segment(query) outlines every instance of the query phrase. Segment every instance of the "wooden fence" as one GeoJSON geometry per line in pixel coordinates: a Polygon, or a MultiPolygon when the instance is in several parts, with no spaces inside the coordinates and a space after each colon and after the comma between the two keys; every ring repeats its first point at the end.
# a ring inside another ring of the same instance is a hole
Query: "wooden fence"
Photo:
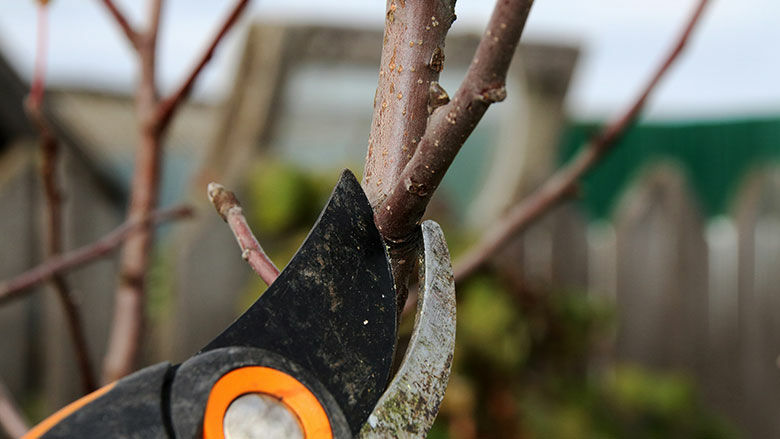
{"type": "Polygon", "coordinates": [[[588,223],[573,203],[559,208],[550,216],[530,229],[522,239],[523,277],[531,282],[586,289],[591,294],[604,296],[615,302],[617,309],[617,328],[609,360],[637,363],[657,370],[687,373],[701,389],[704,403],[725,415],[750,437],[780,437],[780,315],[780,169],[757,169],[745,178],[735,197],[734,209],[729,215],[707,219],[703,218],[682,172],[674,165],[666,163],[650,167],[637,178],[623,195],[610,222],[588,223]]]}

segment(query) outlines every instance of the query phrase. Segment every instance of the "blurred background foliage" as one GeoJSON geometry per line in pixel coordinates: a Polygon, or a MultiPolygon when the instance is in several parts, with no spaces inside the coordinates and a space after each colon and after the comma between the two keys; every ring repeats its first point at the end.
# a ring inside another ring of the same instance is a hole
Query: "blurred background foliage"
{"type": "MultiPolygon", "coordinates": [[[[585,291],[550,288],[529,290],[501,277],[500,273],[486,273],[458,286],[458,324],[454,371],[441,412],[429,437],[458,439],[475,438],[681,438],[722,439],[739,437],[734,427],[703,406],[700,394],[690,378],[680,374],[654,371],[630,364],[615,364],[610,358],[610,347],[615,331],[615,305],[585,291]]],[[[311,227],[330,193],[334,172],[312,172],[278,160],[254,164],[241,198],[251,224],[272,259],[281,268],[289,261],[311,227]]],[[[472,238],[437,211],[435,217],[443,224],[454,261],[472,238]]],[[[262,281],[252,276],[240,306],[245,309],[266,289],[262,281]]],[[[413,316],[407,314],[401,324],[402,341],[412,330],[413,316]]]]}

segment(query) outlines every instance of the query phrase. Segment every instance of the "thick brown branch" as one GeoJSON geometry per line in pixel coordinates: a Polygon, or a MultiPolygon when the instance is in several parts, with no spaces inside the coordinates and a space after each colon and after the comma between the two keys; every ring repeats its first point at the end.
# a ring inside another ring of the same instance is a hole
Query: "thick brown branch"
{"type": "Polygon", "coordinates": [[[412,156],[425,130],[428,117],[429,87],[437,81],[444,62],[444,43],[447,32],[455,18],[455,0],[387,0],[384,38],[377,90],[375,95],[373,115],[365,166],[363,185],[371,205],[376,209],[385,199],[395,185],[399,175],[412,156]]]}
{"type": "MultiPolygon", "coordinates": [[[[41,110],[45,85],[45,74],[48,20],[47,22],[47,5],[43,3],[39,6],[38,31],[38,39],[35,69],[32,82],[33,86],[27,102],[27,108],[30,118],[39,127],[41,146],[40,150],[42,159],[40,172],[47,206],[47,257],[54,257],[63,252],[63,235],[62,192],[57,182],[57,170],[59,143],[46,121],[41,110]]],[[[89,393],[96,388],[96,384],[88,350],[88,346],[79,310],[74,300],[66,279],[61,275],[55,275],[52,279],[52,285],[58,296],[62,305],[71,338],[73,342],[82,382],[83,394],[89,393]]]]}
{"type": "Polygon", "coordinates": [[[0,380],[0,426],[5,433],[10,437],[14,439],[22,437],[29,429],[28,425],[20,410],[13,400],[10,393],[4,383],[0,380]]]}
{"type": "Polygon", "coordinates": [[[135,29],[130,24],[123,13],[118,9],[112,0],[102,0],[102,2],[126,36],[132,46],[137,49],[139,44],[139,35],[135,29]]]}
{"type": "Polygon", "coordinates": [[[5,282],[0,282],[0,305],[21,297],[33,287],[49,280],[58,274],[65,274],[83,265],[105,256],[121,245],[129,235],[142,227],[147,227],[173,220],[189,217],[193,214],[192,208],[188,206],[179,206],[174,208],[157,211],[138,221],[128,220],[95,242],[55,257],[48,259],[41,264],[5,282]]]}
{"type": "Polygon", "coordinates": [[[230,13],[193,69],[175,92],[159,104],[156,117],[160,128],[165,129],[169,123],[178,106],[187,98],[197,78],[202,70],[211,59],[218,45],[233,26],[245,9],[249,2],[248,0],[238,0],[230,13]]]}
{"type": "Polygon", "coordinates": [[[264,251],[248,225],[240,204],[233,192],[226,190],[222,185],[211,182],[207,190],[209,199],[212,203],[222,219],[228,224],[236,239],[242,252],[242,257],[269,287],[279,275],[279,271],[264,251]]]}
{"type": "Polygon", "coordinates": [[[661,64],[637,98],[627,109],[579,152],[569,163],[554,174],[537,190],[514,207],[485,235],[475,247],[460,258],[455,270],[456,281],[463,280],[473,273],[508,242],[512,236],[517,234],[563,199],[574,187],[579,178],[604,156],[634,122],[655,87],[681,53],[709,0],[700,0],[674,47],[661,64]]]}
{"type": "Polygon", "coordinates": [[[430,199],[457,153],[491,103],[502,101],[506,97],[505,78],[533,1],[529,0],[499,0],[496,5],[492,16],[463,82],[453,99],[447,104],[439,107],[431,114],[426,130],[411,161],[405,166],[388,197],[376,212],[376,222],[384,237],[395,243],[407,241],[416,229],[430,199]]]}

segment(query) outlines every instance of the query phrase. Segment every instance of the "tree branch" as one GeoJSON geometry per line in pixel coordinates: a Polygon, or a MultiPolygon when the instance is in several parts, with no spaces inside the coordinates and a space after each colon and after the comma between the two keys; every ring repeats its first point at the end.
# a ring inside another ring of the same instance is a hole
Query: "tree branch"
{"type": "Polygon", "coordinates": [[[637,98],[626,110],[589,143],[566,165],[554,174],[538,189],[514,207],[494,226],[481,238],[480,242],[459,259],[455,272],[456,282],[464,280],[478,269],[508,242],[510,238],[526,228],[535,220],[548,211],[568,194],[580,178],[610,150],[625,132],[636,120],[639,113],[658,83],[666,73],[685,47],[693,30],[699,21],[708,0],[700,0],[674,46],[637,98]]]}
{"type": "Polygon", "coordinates": [[[112,16],[118,25],[126,35],[127,39],[131,46],[137,50],[139,45],[139,34],[130,24],[123,13],[115,5],[112,0],[102,0],[102,2],[112,16]]]}
{"type": "MultiPolygon", "coordinates": [[[[387,0],[385,28],[378,83],[373,105],[373,112],[362,185],[373,208],[376,213],[397,182],[402,171],[412,157],[424,132],[429,115],[430,97],[429,89],[436,84],[444,65],[444,44],[447,33],[455,19],[455,0],[387,0]]],[[[399,308],[403,306],[408,293],[407,284],[415,264],[405,262],[415,260],[419,240],[409,240],[405,244],[388,246],[399,308]]]]}
{"type": "Polygon", "coordinates": [[[195,82],[200,73],[213,56],[216,48],[238,19],[245,9],[249,2],[248,0],[238,0],[230,13],[195,66],[176,91],[170,96],[162,101],[158,107],[156,116],[158,123],[161,127],[166,127],[181,102],[188,97],[195,82]]]}
{"type": "MultiPolygon", "coordinates": [[[[48,8],[46,3],[40,3],[38,18],[38,39],[35,68],[33,76],[31,92],[26,105],[30,119],[38,126],[40,134],[42,163],[40,172],[47,206],[47,256],[54,257],[63,252],[63,235],[62,192],[57,183],[57,167],[59,144],[48,125],[41,111],[45,87],[45,72],[48,22],[47,18],[48,8]]],[[[65,315],[70,335],[72,339],[81,376],[83,394],[89,393],[97,387],[90,359],[86,337],[78,307],[73,299],[70,287],[63,275],[54,275],[51,283],[59,298],[65,315]]]]}
{"type": "Polygon", "coordinates": [[[5,384],[0,379],[0,426],[7,435],[15,439],[20,438],[29,430],[29,426],[26,421],[20,410],[13,400],[5,384]]]}
{"type": "Polygon", "coordinates": [[[452,101],[434,110],[430,117],[424,134],[411,161],[405,166],[388,197],[377,211],[375,217],[378,227],[386,239],[396,243],[407,241],[418,226],[427,205],[432,195],[463,144],[491,103],[502,101],[506,97],[505,78],[533,1],[529,0],[498,0],[491,18],[464,80],[452,101]]]}
{"type": "Polygon", "coordinates": [[[5,282],[0,282],[0,305],[21,297],[33,287],[52,278],[58,274],[65,274],[85,264],[105,256],[123,243],[131,233],[142,227],[147,227],[169,221],[193,216],[193,209],[188,206],[178,206],[173,208],[156,211],[138,221],[128,220],[95,242],[57,256],[48,259],[41,264],[5,282]]]}
{"type": "Polygon", "coordinates": [[[242,252],[242,257],[269,287],[279,275],[279,270],[268,257],[252,232],[245,218],[240,204],[233,192],[227,190],[221,185],[213,182],[208,185],[207,193],[209,198],[222,219],[228,224],[236,239],[242,252]]]}
{"type": "MultiPolygon", "coordinates": [[[[155,117],[158,100],[156,85],[156,70],[157,38],[163,0],[150,0],[146,30],[140,35],[137,49],[140,71],[135,103],[139,132],[139,143],[137,149],[127,219],[137,220],[147,215],[156,208],[158,201],[162,151],[161,137],[162,133],[155,117]]],[[[148,227],[140,227],[126,239],[123,245],[120,258],[119,283],[116,294],[113,323],[110,333],[107,351],[104,358],[102,379],[103,383],[112,382],[128,374],[134,369],[144,325],[145,277],[148,267],[154,232],[148,227]]]]}
{"type": "Polygon", "coordinates": [[[393,188],[401,172],[414,153],[419,140],[423,135],[428,117],[429,87],[437,82],[444,63],[444,40],[455,17],[455,0],[388,0],[387,5],[384,37],[378,83],[373,105],[373,115],[362,184],[372,206],[377,209],[393,188]]]}

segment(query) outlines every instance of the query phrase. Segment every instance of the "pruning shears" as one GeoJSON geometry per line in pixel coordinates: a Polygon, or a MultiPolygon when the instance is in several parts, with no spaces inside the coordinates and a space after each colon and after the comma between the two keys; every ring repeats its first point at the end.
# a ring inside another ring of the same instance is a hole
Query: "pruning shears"
{"type": "Polygon", "coordinates": [[[293,259],[264,294],[231,325],[192,357],[177,366],[166,362],[150,366],[98,390],[64,407],[31,430],[24,439],[85,438],[200,438],[207,439],[268,437],[336,438],[425,437],[437,413],[449,378],[455,339],[455,306],[454,285],[447,247],[438,224],[428,221],[422,224],[423,250],[420,259],[419,299],[413,334],[400,366],[391,381],[391,370],[397,336],[398,310],[393,280],[384,243],[375,225],[371,207],[354,175],[345,170],[319,218],[293,259]]]}

